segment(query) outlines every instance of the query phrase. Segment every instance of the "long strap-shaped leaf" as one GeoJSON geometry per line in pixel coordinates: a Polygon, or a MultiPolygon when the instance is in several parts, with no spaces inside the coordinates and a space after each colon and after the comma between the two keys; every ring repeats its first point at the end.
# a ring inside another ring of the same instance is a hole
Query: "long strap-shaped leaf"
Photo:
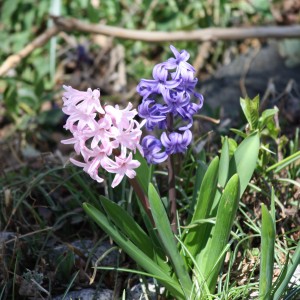
{"type": "Polygon", "coordinates": [[[275,235],[275,225],[272,217],[268,210],[264,204],[262,204],[262,217],[261,240],[261,247],[260,270],[259,295],[259,300],[268,300],[272,298],[270,296],[271,292],[272,283],[274,264],[274,257],[275,235]]]}
{"type": "MultiPolygon", "coordinates": [[[[239,199],[240,199],[248,184],[250,180],[255,169],[259,150],[260,143],[259,134],[258,132],[254,132],[254,133],[245,138],[242,143],[238,146],[229,162],[229,169],[228,171],[229,148],[228,142],[226,139],[224,142],[221,154],[221,158],[219,166],[219,185],[224,186],[226,182],[226,175],[228,179],[237,173],[239,177],[239,199]],[[221,166],[224,168],[224,171],[220,170],[221,166]]],[[[208,217],[211,218],[215,216],[219,210],[218,207],[219,203],[220,195],[219,191],[217,191],[214,201],[212,210],[208,217]]],[[[212,233],[214,226],[207,224],[206,227],[206,231],[204,234],[203,239],[209,239],[206,245],[209,245],[213,236],[212,233]]],[[[202,261],[206,255],[207,248],[206,246],[206,250],[201,252],[197,261],[202,261]]]]}
{"type": "Polygon", "coordinates": [[[230,177],[236,173],[239,175],[240,183],[240,199],[244,192],[249,182],[256,167],[260,143],[259,134],[258,132],[254,132],[254,133],[250,135],[239,145],[230,161],[229,176],[230,177]]]}
{"type": "Polygon", "coordinates": [[[138,181],[141,186],[143,190],[146,195],[148,194],[148,186],[150,181],[153,164],[150,168],[147,162],[144,157],[143,157],[139,151],[137,151],[134,156],[134,159],[138,160],[140,162],[140,166],[135,170],[137,175],[136,176],[137,181],[138,181]]]}
{"type": "Polygon", "coordinates": [[[156,262],[167,272],[171,272],[170,267],[166,262],[166,258],[161,250],[159,253],[157,247],[153,246],[153,242],[146,233],[130,215],[121,207],[117,204],[102,196],[100,198],[101,203],[109,216],[113,222],[120,230],[126,236],[143,252],[156,262]]]}
{"type": "Polygon", "coordinates": [[[238,207],[239,197],[239,177],[236,173],[228,182],[221,197],[216,219],[216,223],[212,233],[212,238],[206,246],[202,253],[197,258],[197,264],[202,273],[211,292],[214,293],[218,275],[220,271],[223,262],[224,256],[224,250],[227,246],[230,233],[236,213],[238,207]]]}
{"type": "MultiPolygon", "coordinates": [[[[217,189],[218,175],[219,158],[215,157],[209,166],[204,176],[200,189],[194,213],[192,219],[191,223],[207,218],[211,208],[215,195],[217,189]]],[[[206,240],[203,240],[204,236],[205,229],[207,224],[201,224],[203,225],[190,229],[184,233],[184,243],[193,257],[194,257],[199,253],[200,249],[204,247],[206,240]]]]}
{"type": "Polygon", "coordinates": [[[160,280],[165,287],[174,295],[180,299],[185,299],[183,292],[178,282],[171,277],[152,260],[137,247],[129,240],[120,233],[104,214],[91,205],[84,202],[83,207],[86,213],[112,238],[133,260],[145,270],[152,275],[160,280]]]}
{"type": "Polygon", "coordinates": [[[185,267],[185,263],[178,250],[177,247],[167,214],[160,198],[154,186],[150,182],[148,189],[149,200],[153,217],[155,222],[156,228],[158,232],[160,237],[160,241],[171,262],[174,267],[176,275],[179,280],[187,300],[188,299],[194,299],[193,292],[193,285],[189,275],[188,271],[185,267]]]}
{"type": "MultiPolygon", "coordinates": [[[[220,159],[218,173],[218,188],[216,191],[214,199],[212,203],[211,209],[208,215],[207,216],[208,218],[212,218],[216,217],[219,203],[222,195],[222,191],[226,185],[228,179],[229,165],[230,158],[229,149],[229,144],[228,139],[226,136],[223,142],[223,144],[220,159]]],[[[203,238],[201,238],[207,242],[210,239],[211,233],[213,226],[212,224],[206,224],[205,228],[205,232],[203,234],[203,238]]]]}

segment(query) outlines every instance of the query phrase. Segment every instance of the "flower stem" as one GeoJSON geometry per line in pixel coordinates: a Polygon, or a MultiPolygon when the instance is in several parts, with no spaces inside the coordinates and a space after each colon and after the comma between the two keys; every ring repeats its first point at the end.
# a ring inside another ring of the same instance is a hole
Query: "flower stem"
{"type": "MultiPolygon", "coordinates": [[[[177,209],[176,198],[175,177],[175,176],[174,155],[169,155],[167,160],[168,166],[168,182],[169,192],[168,190],[170,209],[170,218],[171,226],[173,233],[177,234],[177,209]]],[[[173,114],[169,112],[167,119],[167,128],[169,132],[173,132],[173,114]]]]}
{"type": "Polygon", "coordinates": [[[170,211],[170,218],[172,231],[176,234],[177,234],[177,211],[176,196],[175,181],[174,162],[174,155],[169,155],[168,160],[168,182],[169,188],[168,195],[169,193],[170,211]]]}
{"type": "Polygon", "coordinates": [[[151,209],[149,201],[136,178],[131,178],[133,179],[129,179],[129,181],[139,199],[153,226],[155,225],[153,217],[151,211],[151,209]]]}

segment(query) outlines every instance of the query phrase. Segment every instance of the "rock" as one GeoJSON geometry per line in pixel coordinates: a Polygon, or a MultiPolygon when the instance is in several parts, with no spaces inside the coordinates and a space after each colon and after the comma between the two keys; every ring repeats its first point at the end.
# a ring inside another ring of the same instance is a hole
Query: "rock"
{"type": "Polygon", "coordinates": [[[296,269],[290,281],[290,284],[288,285],[296,287],[300,287],[300,264],[299,264],[296,269]]]}
{"type": "Polygon", "coordinates": [[[66,296],[62,295],[58,296],[52,298],[52,300],[113,300],[113,291],[108,289],[101,289],[97,290],[93,289],[81,289],[83,290],[69,292],[66,296]]]}
{"type": "MultiPolygon", "coordinates": [[[[140,283],[139,283],[135,285],[128,291],[127,290],[126,299],[129,300],[147,300],[145,299],[153,300],[157,299],[157,295],[155,283],[154,285],[153,280],[149,279],[146,286],[145,287],[147,290],[147,295],[145,295],[142,285],[144,284],[140,283]]],[[[164,292],[165,288],[161,287],[159,291],[159,294],[162,294],[164,292]]]]}
{"type": "MultiPolygon", "coordinates": [[[[300,85],[300,63],[291,68],[286,66],[284,58],[280,56],[277,42],[270,42],[256,53],[253,49],[247,54],[238,56],[230,64],[220,67],[212,78],[201,83],[201,92],[204,96],[206,106],[214,109],[221,108],[220,117],[223,120],[230,118],[232,122],[230,126],[236,123],[235,121],[239,120],[241,113],[239,102],[240,97],[242,97],[241,83],[240,80],[244,75],[244,86],[249,97],[255,97],[258,93],[262,99],[268,86],[269,79],[272,79],[277,93],[277,95],[283,92],[292,78],[295,82],[295,86],[300,85]]],[[[300,111],[300,95],[293,98],[293,111],[300,111]]],[[[299,116],[296,121],[300,122],[299,116]]],[[[280,107],[278,103],[273,103],[280,107]]],[[[279,101],[282,99],[276,99],[279,101]]]]}
{"type": "MultiPolygon", "coordinates": [[[[87,257],[92,254],[91,262],[92,260],[92,264],[95,264],[98,259],[108,250],[113,247],[108,241],[104,241],[97,245],[96,243],[91,240],[88,239],[84,240],[77,240],[70,243],[71,246],[77,249],[81,252],[87,257]]],[[[118,262],[118,255],[119,255],[117,250],[113,250],[103,257],[99,265],[104,266],[117,266],[118,262]]],[[[50,261],[55,261],[59,256],[65,252],[72,251],[65,245],[60,245],[55,247],[51,253],[50,261]]]]}

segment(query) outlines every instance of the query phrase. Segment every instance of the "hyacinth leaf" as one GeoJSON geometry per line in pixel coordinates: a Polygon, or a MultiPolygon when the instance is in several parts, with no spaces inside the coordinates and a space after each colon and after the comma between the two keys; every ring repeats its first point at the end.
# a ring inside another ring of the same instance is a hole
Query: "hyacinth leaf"
{"type": "Polygon", "coordinates": [[[199,219],[203,219],[207,216],[210,209],[210,207],[214,198],[214,195],[217,189],[218,174],[219,162],[219,157],[215,157],[210,164],[204,176],[198,195],[198,197],[195,209],[193,216],[192,221],[195,221],[199,219]]]}
{"type": "MultiPolygon", "coordinates": [[[[230,154],[230,148],[229,144],[228,137],[225,137],[223,143],[220,158],[220,160],[218,172],[218,184],[221,189],[225,189],[224,188],[227,182],[229,170],[230,154]]],[[[211,213],[208,215],[211,217],[215,217],[216,215],[217,209],[221,195],[222,194],[220,189],[217,189],[214,200],[212,206],[211,213]]]]}
{"type": "MultiPolygon", "coordinates": [[[[216,193],[218,180],[219,158],[215,157],[210,164],[204,176],[198,195],[194,213],[192,218],[191,223],[195,223],[199,220],[206,219],[208,216],[212,206],[214,198],[216,193]]],[[[207,224],[204,224],[198,227],[190,229],[184,233],[184,244],[188,249],[192,256],[194,256],[199,253],[200,249],[205,245],[207,239],[203,239],[207,224]]]]}
{"type": "Polygon", "coordinates": [[[162,252],[157,253],[157,247],[154,247],[153,242],[151,239],[139,225],[124,209],[117,204],[102,196],[100,198],[101,203],[105,210],[107,214],[123,234],[128,237],[131,242],[132,242],[141,250],[152,259],[156,261],[160,266],[168,272],[170,271],[169,265],[165,263],[165,258],[162,252]]]}
{"type": "Polygon", "coordinates": [[[106,212],[113,222],[122,232],[124,234],[138,247],[146,254],[150,257],[154,256],[153,255],[153,248],[151,240],[145,232],[124,209],[117,204],[102,196],[100,196],[100,201],[106,212]]]}
{"type": "Polygon", "coordinates": [[[229,177],[236,173],[239,175],[240,183],[240,199],[244,192],[252,176],[256,166],[259,150],[260,144],[259,133],[255,132],[248,136],[245,140],[243,140],[234,153],[230,161],[229,172],[229,177]]]}
{"type": "Polygon", "coordinates": [[[248,123],[249,123],[251,132],[253,130],[254,130],[258,129],[259,113],[259,96],[258,94],[255,98],[251,99],[248,97],[244,98],[246,99],[240,98],[240,104],[248,123]]]}
{"type": "Polygon", "coordinates": [[[300,243],[298,243],[298,244],[293,255],[291,259],[291,262],[288,264],[287,269],[284,275],[282,280],[278,285],[274,294],[273,300],[278,300],[282,299],[283,295],[285,292],[296,269],[300,263],[300,243]]]}
{"type": "Polygon", "coordinates": [[[194,187],[192,199],[191,206],[192,208],[195,207],[195,206],[198,196],[199,191],[205,174],[207,170],[207,168],[206,164],[202,161],[200,160],[197,164],[194,187]]]}
{"type": "Polygon", "coordinates": [[[239,177],[236,173],[230,179],[226,185],[220,201],[216,218],[216,223],[213,229],[212,236],[200,255],[197,258],[197,264],[205,278],[208,286],[211,293],[214,293],[218,275],[220,271],[225,255],[229,237],[236,214],[239,201],[239,177]]]}
{"type": "MultiPolygon", "coordinates": [[[[236,173],[239,175],[239,199],[240,199],[249,182],[251,178],[255,168],[258,155],[259,147],[259,133],[253,133],[246,138],[236,149],[233,153],[229,163],[229,168],[227,178],[230,177],[236,173]]],[[[217,191],[214,201],[212,209],[208,217],[211,218],[215,217],[217,214],[220,197],[219,191],[217,191]]],[[[210,240],[206,243],[208,244],[211,242],[212,236],[211,232],[212,232],[214,226],[210,224],[206,224],[205,229],[203,236],[203,240],[210,240]]],[[[222,163],[223,168],[228,158],[227,153],[227,146],[223,144],[221,155],[222,163]]],[[[202,251],[199,257],[202,257],[204,255],[204,251],[202,251]]],[[[228,140],[229,152],[230,157],[230,146],[228,140]]],[[[221,181],[225,179],[221,177],[221,181]]]]}
{"type": "MultiPolygon", "coordinates": [[[[228,177],[229,168],[230,156],[230,146],[229,141],[227,137],[225,137],[223,141],[218,172],[218,184],[220,188],[217,189],[209,215],[207,217],[211,218],[215,218],[216,217],[219,204],[221,196],[222,196],[222,191],[226,185],[228,177]]],[[[203,239],[207,244],[208,242],[211,238],[211,232],[213,228],[216,225],[212,224],[206,224],[204,228],[206,230],[202,232],[203,239]]],[[[200,248],[199,252],[199,254],[201,250],[200,248]]]]}
{"type": "Polygon", "coordinates": [[[135,170],[137,175],[136,176],[137,179],[143,190],[146,195],[148,194],[148,186],[150,182],[151,178],[152,168],[152,164],[151,167],[147,164],[147,162],[143,156],[141,155],[139,151],[135,151],[137,152],[134,155],[134,159],[139,161],[142,164],[136,169],[135,170]]]}
{"type": "Polygon", "coordinates": [[[185,295],[187,299],[190,299],[191,293],[193,293],[193,285],[185,266],[185,263],[178,250],[170,224],[169,220],[161,199],[153,185],[150,182],[148,190],[149,194],[148,195],[149,200],[154,221],[159,235],[161,244],[165,251],[173,266],[178,279],[181,285],[185,295]]]}
{"type": "Polygon", "coordinates": [[[219,172],[218,182],[220,186],[224,188],[227,181],[229,168],[229,163],[230,157],[229,148],[228,137],[225,137],[223,143],[220,157],[219,172]]]}
{"type": "Polygon", "coordinates": [[[259,294],[259,300],[266,300],[270,299],[274,266],[274,258],[275,236],[275,225],[272,217],[268,210],[264,204],[262,204],[262,217],[261,240],[261,248],[260,267],[260,271],[259,294]]]}
{"type": "Polygon", "coordinates": [[[159,280],[166,288],[170,293],[183,300],[185,299],[182,289],[179,283],[166,272],[153,260],[121,233],[116,228],[112,222],[100,211],[88,203],[83,203],[83,209],[92,220],[96,222],[98,226],[112,238],[115,242],[121,248],[140,266],[146,271],[151,274],[159,280]]]}

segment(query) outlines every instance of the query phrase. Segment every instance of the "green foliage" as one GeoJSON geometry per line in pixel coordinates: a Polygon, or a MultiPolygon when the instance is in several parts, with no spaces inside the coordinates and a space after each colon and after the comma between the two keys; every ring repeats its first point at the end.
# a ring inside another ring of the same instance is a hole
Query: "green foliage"
{"type": "Polygon", "coordinates": [[[213,228],[211,235],[212,237],[203,251],[199,260],[197,258],[198,265],[208,286],[211,293],[214,293],[218,275],[222,266],[225,254],[224,250],[226,249],[229,237],[238,206],[239,198],[239,178],[236,173],[228,182],[221,197],[216,218],[216,223],[213,228]]]}
{"type": "Polygon", "coordinates": [[[240,101],[241,107],[243,111],[250,126],[250,130],[256,130],[258,127],[258,121],[259,117],[258,113],[259,107],[259,96],[257,96],[253,99],[251,99],[247,97],[245,99],[241,98],[240,97],[240,101]]]}
{"type": "Polygon", "coordinates": [[[178,299],[184,299],[182,291],[179,284],[154,261],[150,258],[141,250],[130,240],[125,236],[123,232],[121,233],[117,230],[112,222],[108,219],[106,215],[101,212],[94,207],[84,202],[83,207],[85,211],[108,235],[129,255],[145,270],[149,273],[148,275],[158,279],[163,283],[170,292],[178,296],[178,299]]]}
{"type": "MultiPolygon", "coordinates": [[[[297,267],[300,263],[300,244],[299,242],[289,263],[289,258],[288,256],[287,261],[279,278],[278,282],[275,282],[274,287],[274,293],[273,300],[279,300],[285,294],[288,289],[288,285],[297,267]]],[[[298,288],[297,294],[299,294],[299,290],[298,288]]]]}
{"type": "MultiPolygon", "coordinates": [[[[205,219],[209,217],[209,213],[211,209],[217,188],[218,178],[219,163],[219,159],[217,156],[211,163],[207,170],[205,174],[199,190],[196,204],[190,226],[197,221],[205,219]]],[[[188,230],[188,234],[186,231],[184,234],[185,236],[184,243],[193,257],[195,257],[204,246],[206,241],[203,237],[206,230],[206,224],[199,227],[198,226],[188,230]]]]}
{"type": "MultiPolygon", "coordinates": [[[[166,286],[170,293],[179,298],[184,295],[185,299],[193,299],[195,295],[208,296],[207,292],[214,293],[216,282],[228,247],[229,237],[240,199],[250,179],[255,167],[259,148],[259,135],[255,133],[249,136],[238,146],[230,161],[229,152],[228,140],[225,138],[221,156],[221,165],[217,156],[207,169],[200,184],[195,207],[191,221],[183,233],[178,245],[176,245],[168,217],[161,199],[151,182],[148,189],[148,196],[155,227],[154,233],[164,256],[168,257],[168,268],[163,268],[157,257],[164,258],[161,254],[152,255],[158,251],[151,243],[151,236],[144,233],[139,226],[135,225],[135,221],[120,208],[106,199],[102,198],[106,213],[114,223],[110,223],[105,215],[86,204],[84,208],[90,217],[95,220],[102,229],[108,234],[144,269],[166,286]],[[176,281],[176,286],[181,289],[180,295],[171,288],[166,283],[168,276],[172,276],[172,280],[176,281]],[[206,221],[215,213],[216,221],[209,227],[206,221]],[[243,153],[245,159],[250,162],[251,166],[244,164],[240,154],[243,153]],[[208,289],[204,292],[197,288],[205,283],[208,289]],[[153,263],[158,269],[149,268],[150,259],[153,263]],[[224,190],[218,190],[218,181],[224,186],[224,190]],[[194,274],[201,274],[192,280],[191,273],[192,268],[194,274]],[[212,214],[212,206],[216,200],[216,205],[212,214]],[[234,169],[239,174],[231,175],[234,169]],[[147,261],[140,262],[147,255],[147,261]],[[215,199],[217,189],[219,198],[215,199]],[[161,273],[161,272],[165,272],[165,280],[161,273]],[[242,177],[242,183],[238,180],[242,177]]],[[[146,181],[150,179],[143,173],[139,173],[146,181]]],[[[141,178],[137,181],[141,182],[141,178]]]]}
{"type": "Polygon", "coordinates": [[[259,295],[259,299],[265,300],[270,299],[271,290],[273,274],[274,266],[274,258],[275,236],[275,226],[274,221],[271,215],[264,204],[262,204],[262,217],[261,240],[262,238],[261,245],[260,280],[259,295]]]}
{"type": "Polygon", "coordinates": [[[157,192],[151,183],[150,184],[148,190],[149,200],[153,217],[161,244],[162,244],[164,251],[166,255],[170,259],[173,266],[179,282],[181,286],[186,299],[190,299],[194,297],[193,295],[194,293],[191,280],[187,274],[187,270],[185,266],[183,258],[181,257],[176,245],[167,214],[160,198],[157,192]]]}
{"type": "MultiPolygon", "coordinates": [[[[192,200],[190,209],[192,212],[190,220],[184,227],[184,231],[177,238],[178,242],[177,246],[174,237],[163,202],[151,182],[148,188],[148,196],[154,223],[154,229],[140,234],[140,230],[135,223],[134,219],[127,215],[115,204],[110,203],[108,199],[102,200],[106,212],[117,227],[111,228],[109,224],[102,225],[104,217],[101,213],[101,226],[142,268],[160,281],[172,295],[179,299],[194,299],[207,299],[216,294],[216,287],[220,271],[223,266],[225,256],[235,239],[239,239],[238,235],[232,233],[233,227],[240,201],[257,167],[260,151],[264,151],[259,140],[262,132],[269,122],[273,122],[272,118],[277,111],[276,109],[264,111],[259,117],[259,99],[257,96],[254,100],[248,99],[241,103],[250,126],[250,131],[242,135],[244,139],[233,147],[229,147],[231,139],[224,137],[220,158],[216,156],[207,168],[201,161],[192,165],[196,167],[194,189],[191,194],[192,200]],[[158,269],[150,269],[147,263],[135,258],[137,249],[133,248],[132,244],[136,245],[141,251],[140,256],[146,255],[158,269]],[[170,289],[170,277],[173,281],[173,285],[170,289]],[[168,257],[168,261],[164,261],[163,257],[168,257]],[[124,236],[127,240],[119,241],[124,236]],[[154,247],[158,241],[159,247],[154,247]],[[157,241],[151,245],[152,240],[157,241]],[[114,234],[111,230],[117,230],[114,234]]],[[[272,189],[271,215],[262,204],[262,230],[254,223],[249,224],[261,237],[261,258],[260,273],[261,279],[259,287],[260,299],[268,299],[279,290],[281,294],[285,291],[287,279],[287,267],[279,281],[272,285],[274,256],[275,250],[275,193],[272,189]]],[[[143,161],[142,166],[138,172],[138,181],[143,187],[153,176],[143,161]]],[[[290,165],[298,159],[298,152],[294,152],[293,156],[282,162],[282,169],[290,165]]],[[[89,209],[85,205],[85,209],[99,224],[100,214],[96,219],[95,210],[89,209]]],[[[295,261],[290,265],[289,270],[295,270],[295,261]]],[[[276,169],[279,165],[275,165],[269,171],[276,169]]],[[[242,233],[241,237],[246,238],[242,233]]]]}

